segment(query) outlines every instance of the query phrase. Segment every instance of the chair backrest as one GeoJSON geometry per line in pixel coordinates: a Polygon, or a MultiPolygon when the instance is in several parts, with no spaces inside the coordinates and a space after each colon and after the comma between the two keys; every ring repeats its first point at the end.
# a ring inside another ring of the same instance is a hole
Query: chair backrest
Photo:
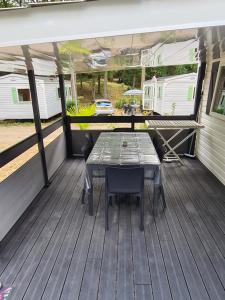
{"type": "Polygon", "coordinates": [[[140,193],[144,191],[144,168],[139,166],[134,166],[130,167],[126,166],[121,166],[123,167],[107,167],[106,170],[106,180],[105,178],[107,192],[110,193],[128,193],[132,194],[136,193],[140,193]]]}
{"type": "Polygon", "coordinates": [[[132,132],[133,131],[132,128],[116,128],[112,131],[117,132],[132,132]]]}
{"type": "Polygon", "coordinates": [[[153,139],[153,144],[155,148],[159,158],[159,159],[161,163],[166,152],[166,150],[164,146],[163,147],[163,142],[161,138],[157,135],[155,135],[153,139]]]}
{"type": "Polygon", "coordinates": [[[86,162],[92,150],[92,148],[87,144],[86,144],[82,146],[81,151],[84,157],[84,158],[86,162]]]}
{"type": "Polygon", "coordinates": [[[94,144],[92,136],[90,133],[86,133],[85,136],[85,144],[82,146],[81,151],[84,157],[84,158],[86,162],[93,148],[94,144]]]}
{"type": "Polygon", "coordinates": [[[89,147],[92,148],[94,147],[94,143],[93,138],[91,133],[85,133],[85,137],[86,141],[87,142],[89,147]]]}

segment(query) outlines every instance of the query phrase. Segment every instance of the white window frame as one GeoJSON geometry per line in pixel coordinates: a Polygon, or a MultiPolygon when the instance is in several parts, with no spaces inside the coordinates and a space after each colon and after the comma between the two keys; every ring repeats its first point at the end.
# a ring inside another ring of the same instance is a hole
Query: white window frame
{"type": "MultiPolygon", "coordinates": [[[[221,59],[214,60],[216,61],[220,61],[219,68],[217,75],[216,82],[213,94],[213,97],[210,110],[210,115],[218,119],[223,120],[225,121],[225,115],[223,115],[213,111],[214,104],[216,99],[215,100],[218,84],[221,72],[222,67],[224,67],[225,69],[225,61],[221,61],[221,59]]],[[[213,59],[212,64],[214,61],[213,59]]]]}
{"type": "Polygon", "coordinates": [[[22,105],[27,104],[31,104],[32,102],[30,88],[29,87],[23,88],[25,87],[16,87],[17,93],[18,104],[24,104],[22,105]],[[20,101],[19,98],[19,90],[29,90],[30,94],[30,100],[28,101],[20,101]]]}

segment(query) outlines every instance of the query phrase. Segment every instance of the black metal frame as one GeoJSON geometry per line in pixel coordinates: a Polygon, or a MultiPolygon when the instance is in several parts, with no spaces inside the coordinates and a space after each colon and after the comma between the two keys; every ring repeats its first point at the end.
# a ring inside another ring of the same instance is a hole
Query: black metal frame
{"type": "Polygon", "coordinates": [[[71,157],[72,155],[72,144],[71,129],[70,124],[66,115],[66,104],[65,89],[64,78],[63,74],[59,74],[58,76],[59,80],[59,86],[61,98],[62,113],[63,121],[63,125],[66,141],[67,157],[71,157]]]}
{"type": "Polygon", "coordinates": [[[43,140],[43,136],[41,124],[40,113],[39,109],[37,93],[35,75],[33,70],[28,70],[28,77],[29,81],[30,89],[34,118],[35,127],[37,135],[38,141],[38,147],[41,158],[43,173],[45,185],[46,187],[50,185],[48,174],[46,159],[44,145],[43,140]]]}
{"type": "Polygon", "coordinates": [[[89,116],[87,117],[83,116],[75,117],[67,116],[68,122],[71,123],[131,123],[131,127],[134,131],[134,127],[135,123],[143,123],[147,120],[195,120],[195,115],[183,116],[162,116],[158,115],[148,116],[140,116],[132,115],[130,116],[89,116]]]}

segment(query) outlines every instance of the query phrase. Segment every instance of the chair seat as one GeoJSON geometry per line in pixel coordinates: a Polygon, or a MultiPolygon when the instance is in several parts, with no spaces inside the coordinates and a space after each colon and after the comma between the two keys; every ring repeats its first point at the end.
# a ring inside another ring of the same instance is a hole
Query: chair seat
{"type": "Polygon", "coordinates": [[[155,178],[155,174],[154,170],[145,170],[144,175],[144,179],[154,180],[153,179],[155,178]]]}

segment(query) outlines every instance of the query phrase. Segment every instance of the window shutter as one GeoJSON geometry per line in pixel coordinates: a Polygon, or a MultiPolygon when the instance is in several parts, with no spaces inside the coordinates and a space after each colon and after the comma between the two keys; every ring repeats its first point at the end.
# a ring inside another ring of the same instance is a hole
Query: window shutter
{"type": "Polygon", "coordinates": [[[209,115],[211,107],[212,100],[215,87],[217,75],[219,67],[219,62],[215,62],[212,64],[212,68],[210,82],[208,94],[207,104],[206,109],[206,114],[209,115]]]}
{"type": "Polygon", "coordinates": [[[192,85],[188,87],[188,91],[187,100],[189,101],[193,100],[193,86],[192,85]]]}
{"type": "Polygon", "coordinates": [[[13,103],[16,104],[18,103],[18,97],[17,90],[14,86],[12,89],[11,87],[11,92],[13,103]]]}

